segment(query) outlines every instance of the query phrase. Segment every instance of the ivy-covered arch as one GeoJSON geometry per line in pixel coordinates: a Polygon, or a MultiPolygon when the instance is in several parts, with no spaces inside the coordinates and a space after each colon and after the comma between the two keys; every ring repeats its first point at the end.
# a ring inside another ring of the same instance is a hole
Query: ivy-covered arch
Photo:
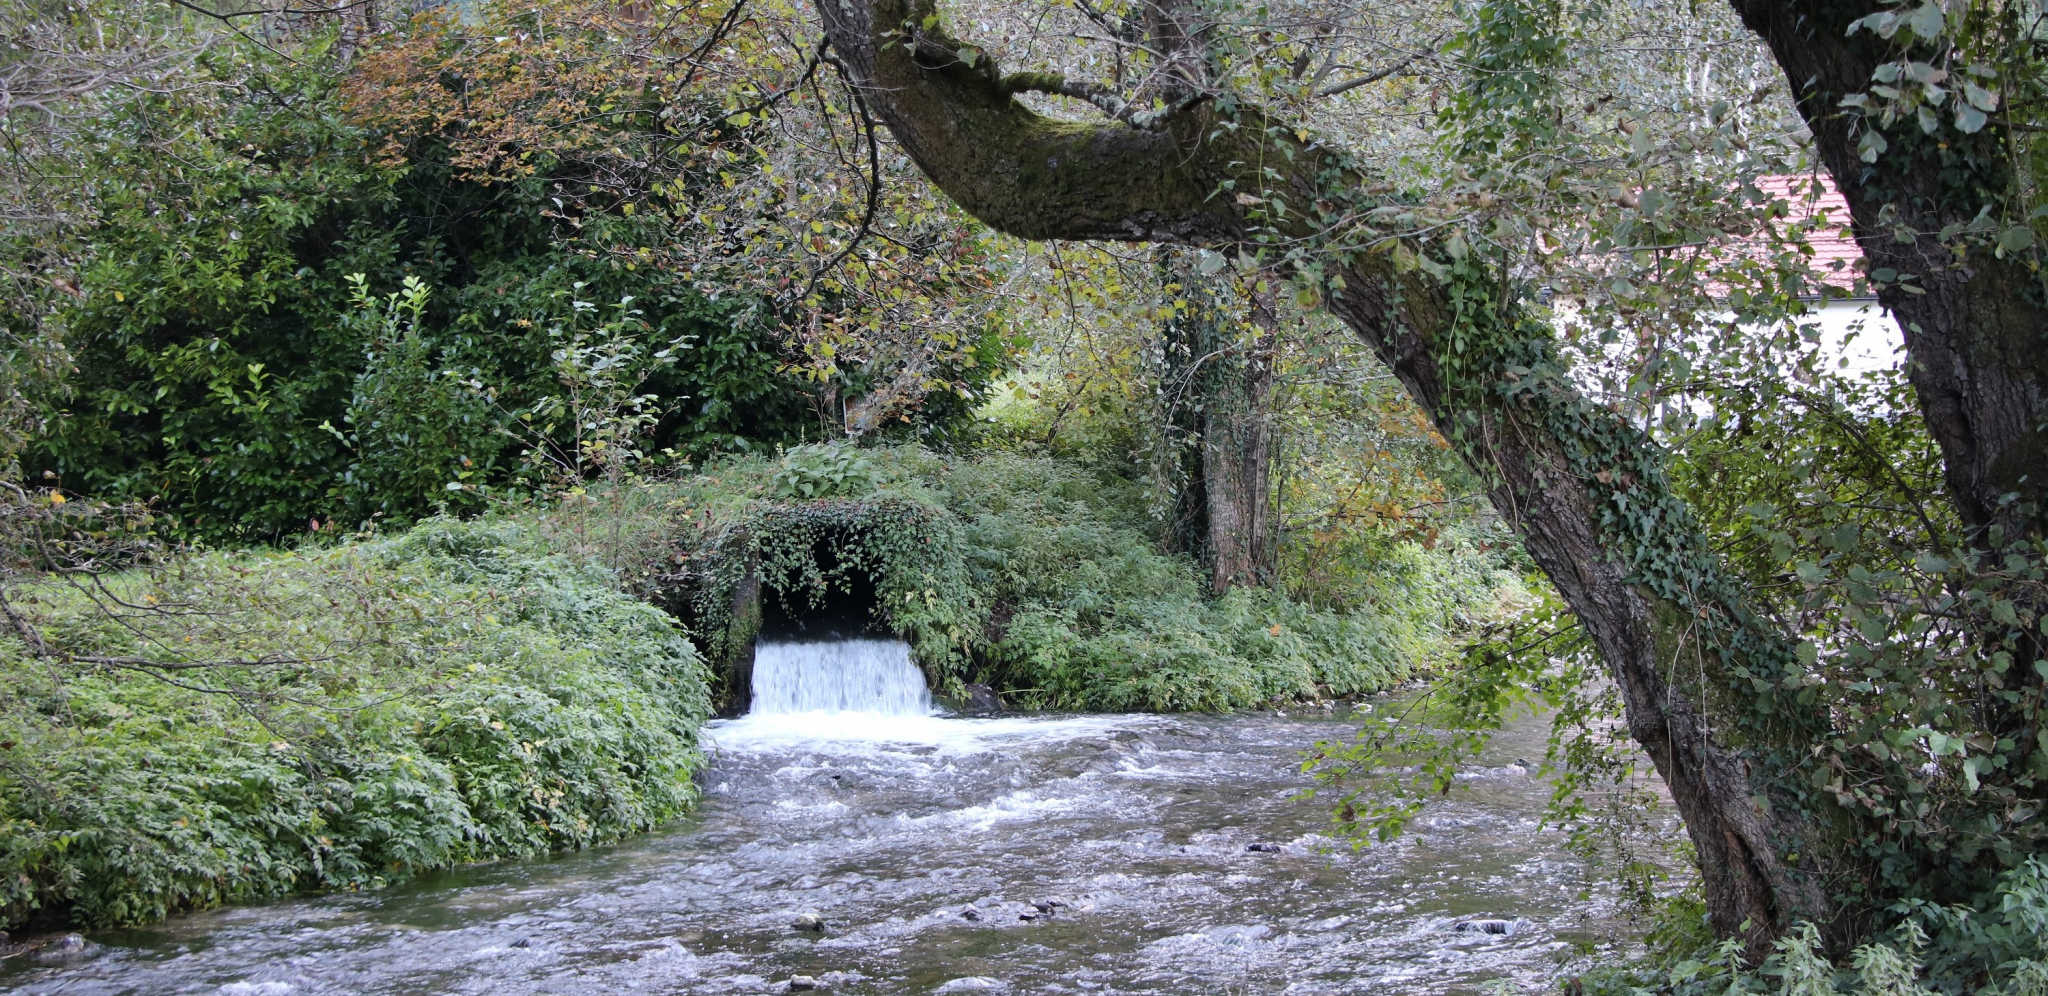
{"type": "Polygon", "coordinates": [[[938,505],[895,493],[805,500],[758,500],[709,548],[696,553],[697,569],[678,579],[683,589],[675,593],[694,619],[697,637],[714,672],[716,700],[723,711],[743,709],[750,684],[753,644],[761,632],[763,597],[780,597],[796,612],[822,605],[835,593],[848,594],[859,581],[871,581],[875,598],[871,625],[905,638],[934,689],[957,693],[972,640],[985,623],[988,609],[975,594],[963,562],[960,524],[950,511],[938,505]]]}

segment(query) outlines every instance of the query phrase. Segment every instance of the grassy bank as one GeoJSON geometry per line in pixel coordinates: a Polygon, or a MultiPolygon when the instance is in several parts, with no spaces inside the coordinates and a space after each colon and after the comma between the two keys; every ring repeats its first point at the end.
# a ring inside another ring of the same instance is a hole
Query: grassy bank
{"type": "Polygon", "coordinates": [[[34,655],[18,634],[0,645],[0,913],[13,924],[42,911],[94,926],[147,922],[186,909],[308,890],[371,888],[439,867],[579,847],[651,828],[682,812],[695,798],[696,728],[708,712],[700,658],[667,615],[620,592],[609,573],[548,554],[528,528],[432,521],[398,537],[297,552],[198,555],[77,585],[56,581],[14,588],[10,598],[50,651],[34,655]]]}
{"type": "MultiPolygon", "coordinates": [[[[1482,552],[1408,547],[1390,553],[1367,599],[1315,609],[1266,590],[1207,597],[1193,561],[1161,553],[1135,486],[1062,461],[1001,455],[953,460],[906,448],[874,451],[802,450],[780,458],[732,459],[681,477],[502,512],[477,522],[430,520],[402,534],[271,552],[179,552],[131,565],[51,573],[18,556],[6,599],[22,623],[0,640],[0,915],[10,925],[44,915],[96,926],[144,923],[183,910],[312,890],[374,888],[436,868],[584,847],[658,826],[693,803],[697,729],[711,712],[713,664],[744,647],[760,617],[730,608],[743,583],[796,606],[870,579],[881,624],[910,638],[936,685],[988,682],[1021,707],[1106,710],[1221,710],[1378,691],[1422,671],[1511,588],[1482,552]]],[[[38,496],[16,509],[52,535],[84,536],[96,527],[38,496]]]]}
{"type": "MultiPolygon", "coordinates": [[[[848,585],[851,569],[872,573],[886,624],[911,639],[935,683],[984,682],[1026,707],[1098,710],[1228,710],[1276,702],[1373,693],[1405,680],[1451,649],[1459,634],[1518,588],[1490,554],[1472,544],[1396,545],[1376,563],[1369,588],[1343,606],[1312,607],[1263,589],[1210,598],[1191,559],[1162,553],[1139,486],[1068,461],[1000,454],[955,459],[909,447],[847,454],[815,450],[779,458],[730,459],[658,487],[670,523],[648,547],[671,562],[653,572],[703,634],[726,628],[733,594],[751,570],[767,597],[802,603],[848,585]],[[851,566],[818,556],[824,546],[851,566]]],[[[742,619],[736,631],[705,645],[713,660],[735,651],[753,634],[742,619]]]]}

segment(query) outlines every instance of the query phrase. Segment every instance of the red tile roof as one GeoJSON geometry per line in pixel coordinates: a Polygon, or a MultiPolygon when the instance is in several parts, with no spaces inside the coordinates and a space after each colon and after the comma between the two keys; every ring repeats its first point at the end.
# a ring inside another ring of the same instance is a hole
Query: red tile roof
{"type": "Polygon", "coordinates": [[[1862,252],[1847,230],[1851,218],[1846,202],[1827,176],[1774,175],[1757,178],[1756,185],[1765,195],[1787,201],[1789,215],[1779,223],[1781,232],[1801,222],[1818,217],[1820,225],[1805,235],[1804,242],[1814,250],[1811,266],[1818,279],[1825,284],[1852,291],[1861,268],[1862,252]]]}

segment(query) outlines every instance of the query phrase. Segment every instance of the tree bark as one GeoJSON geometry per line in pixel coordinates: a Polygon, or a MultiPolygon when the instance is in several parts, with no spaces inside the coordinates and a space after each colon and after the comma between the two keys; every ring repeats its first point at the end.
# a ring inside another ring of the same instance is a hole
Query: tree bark
{"type": "Polygon", "coordinates": [[[1270,514],[1271,410],[1276,324],[1271,293],[1241,294],[1234,274],[1206,276],[1198,272],[1192,252],[1163,248],[1159,253],[1159,275],[1170,296],[1170,310],[1161,327],[1162,377],[1162,450],[1159,467],[1175,492],[1166,537],[1169,548],[1195,556],[1208,573],[1211,593],[1219,596],[1234,587],[1263,587],[1271,578],[1270,514]]]}
{"type": "Polygon", "coordinates": [[[1250,343],[1234,344],[1236,354],[1216,374],[1221,383],[1205,411],[1203,434],[1203,468],[1206,479],[1212,593],[1220,595],[1235,587],[1264,587],[1271,582],[1273,552],[1269,545],[1271,505],[1271,400],[1274,384],[1273,354],[1277,331],[1271,294],[1255,294],[1251,303],[1251,326],[1256,330],[1250,343]]]}
{"type": "MultiPolygon", "coordinates": [[[[1866,164],[1860,155],[1858,128],[1876,128],[1880,122],[1843,107],[1843,97],[1869,90],[1876,68],[1901,54],[1871,30],[1849,34],[1850,23],[1889,7],[1873,0],[1730,0],[1745,24],[1765,42],[1786,76],[1821,161],[1849,205],[1853,233],[1873,272],[1895,271],[1899,279],[1876,282],[1879,301],[1899,320],[1908,357],[1906,372],[1943,459],[1945,484],[1981,576],[2003,573],[1991,594],[2042,613],[2039,591],[2013,563],[2038,563],[2048,512],[2048,287],[2029,253],[1995,254],[1982,238],[1955,237],[1989,208],[1999,228],[2022,221],[2028,200],[1999,116],[1973,135],[1953,128],[1951,108],[1943,108],[1932,135],[1909,116],[1881,133],[1889,146],[1866,164]]],[[[2043,739],[2044,702],[2048,702],[2048,638],[2035,626],[2009,625],[1981,616],[1966,619],[1980,661],[2010,656],[2012,675],[1979,684],[1974,708],[1979,721],[2009,759],[2022,762],[2043,739]]],[[[1978,887],[2004,867],[1996,852],[1906,852],[1918,862],[1893,873],[1917,881],[1938,901],[1978,887]]],[[[2039,803],[2048,797],[2048,784],[2028,771],[2038,762],[2002,764],[1987,789],[2039,803]]],[[[1933,58],[1924,43],[1914,58],[1933,58]]]]}
{"type": "MultiPolygon", "coordinates": [[[[1799,920],[1837,925],[1836,895],[1859,868],[1840,862],[1843,811],[1808,790],[1798,766],[1826,728],[1826,715],[1796,702],[1800,673],[1788,641],[1754,612],[1666,482],[1661,451],[1622,417],[1580,395],[1558,360],[1548,327],[1526,320],[1513,300],[1480,300],[1403,262],[1399,252],[1354,254],[1335,266],[1342,283],[1327,305],[1377,352],[1460,452],[1493,482],[1489,496],[1585,626],[1622,691],[1629,727],[1669,786],[1697,851],[1712,921],[1761,958],[1773,938],[1799,920]]],[[[1079,124],[1043,118],[1013,99],[1013,92],[1065,82],[1039,75],[1005,78],[985,55],[954,57],[970,47],[943,34],[931,0],[819,0],[818,9],[844,71],[912,159],[963,208],[992,227],[1022,237],[1238,245],[1253,237],[1245,200],[1221,192],[1280,190],[1309,205],[1333,182],[1364,188],[1369,178],[1244,104],[1225,114],[1212,101],[1179,106],[1150,128],[1124,123],[1079,124]]]]}
{"type": "Polygon", "coordinates": [[[1945,126],[1930,136],[1909,118],[1883,133],[1891,146],[1871,164],[1860,160],[1857,131],[1867,120],[1842,108],[1842,97],[1869,89],[1876,66],[1892,57],[1874,32],[1847,33],[1851,22],[1889,7],[1872,0],[1731,0],[1742,21],[1765,42],[1786,75],[1821,160],[1849,205],[1854,235],[1873,269],[1892,269],[1904,279],[1877,285],[1878,300],[1900,320],[1910,361],[1907,372],[1934,438],[1942,449],[1950,495],[1963,521],[1972,527],[2003,526],[2007,539],[2038,535],[2042,525],[2039,509],[2048,483],[2048,436],[2044,436],[2044,388],[2048,388],[2048,317],[2041,280],[2016,255],[1999,258],[1982,246],[1959,258],[1952,241],[1936,235],[1949,225],[1968,225],[1985,205],[2012,197],[2017,181],[1998,121],[1969,136],[1945,126]],[[1903,230],[1918,233],[1908,242],[1897,234],[1903,230]]]}

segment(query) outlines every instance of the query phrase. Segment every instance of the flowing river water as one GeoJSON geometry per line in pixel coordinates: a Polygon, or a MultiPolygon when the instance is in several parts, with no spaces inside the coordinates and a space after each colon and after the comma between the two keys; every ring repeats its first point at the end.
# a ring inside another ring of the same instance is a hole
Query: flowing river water
{"type": "Polygon", "coordinates": [[[1548,789],[1516,759],[1541,755],[1540,727],[1513,727],[1493,744],[1496,757],[1392,843],[1358,850],[1328,836],[1328,802],[1301,799],[1300,752],[1316,740],[1346,736],[1349,724],[1325,717],[1096,715],[951,718],[936,715],[906,648],[891,641],[763,645],[756,668],[754,711],[708,728],[704,804],[687,822],[617,845],[546,860],[473,867],[374,893],[320,896],[183,916],[155,928],[93,934],[87,957],[57,965],[18,956],[0,965],[0,992],[47,994],[759,994],[784,992],[802,975],[826,993],[1421,994],[1547,989],[1560,962],[1626,933],[1613,894],[1564,850],[1562,834],[1538,828],[1548,789]],[[1473,917],[1521,920],[1508,936],[1457,929],[1473,917]]]}

